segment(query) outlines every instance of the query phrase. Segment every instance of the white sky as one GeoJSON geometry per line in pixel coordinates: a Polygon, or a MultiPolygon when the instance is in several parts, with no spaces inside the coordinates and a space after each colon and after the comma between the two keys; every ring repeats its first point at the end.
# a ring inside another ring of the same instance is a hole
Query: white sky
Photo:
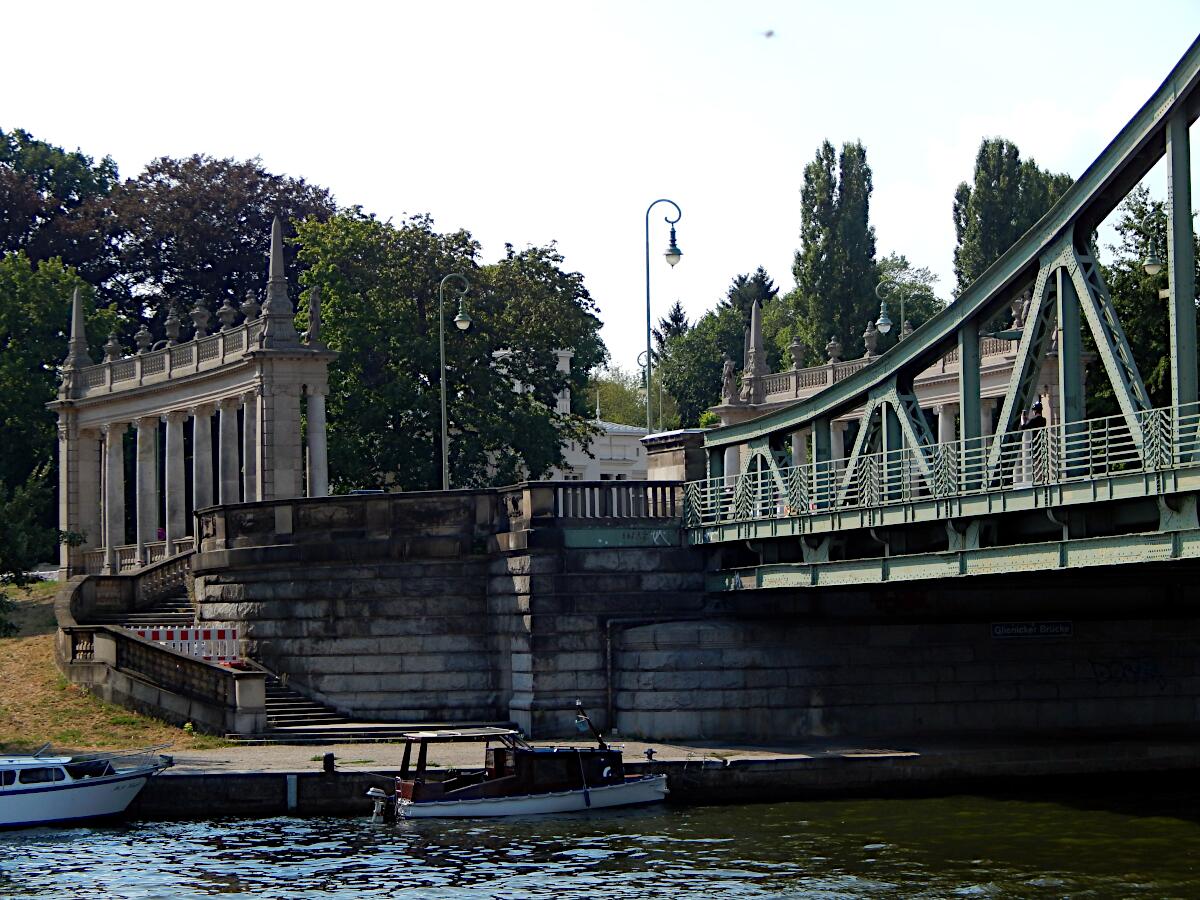
{"type": "Polygon", "coordinates": [[[328,186],[342,205],[359,204],[383,217],[430,211],[439,229],[467,228],[483,243],[485,261],[499,257],[505,241],[520,245],[557,240],[568,268],[581,271],[599,306],[613,361],[629,368],[645,341],[644,210],[657,197],[670,197],[684,209],[678,233],[684,259],[673,271],[661,259],[668,231],[656,209],[651,236],[654,319],[678,297],[693,319],[719,300],[733,276],[762,264],[785,291],[798,238],[801,173],[822,139],[864,141],[874,173],[872,212],[880,255],[896,250],[940,274],[939,293],[948,297],[953,286],[951,201],[956,183],[969,178],[981,136],[1004,135],[1044,167],[1078,176],[1157,87],[1200,30],[1200,2],[957,3],[841,2],[549,2],[243,3],[34,3],[8,6],[3,17],[6,77],[0,90],[0,129],[25,128],[41,139],[115,160],[129,177],[158,155],[260,156],[268,169],[328,186]]]}

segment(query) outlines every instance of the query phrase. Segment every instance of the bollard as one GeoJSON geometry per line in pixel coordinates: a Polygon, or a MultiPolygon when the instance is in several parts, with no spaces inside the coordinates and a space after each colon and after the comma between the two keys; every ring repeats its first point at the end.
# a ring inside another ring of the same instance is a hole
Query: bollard
{"type": "Polygon", "coordinates": [[[325,774],[335,774],[335,755],[331,752],[326,752],[323,757],[323,770],[325,774]]]}

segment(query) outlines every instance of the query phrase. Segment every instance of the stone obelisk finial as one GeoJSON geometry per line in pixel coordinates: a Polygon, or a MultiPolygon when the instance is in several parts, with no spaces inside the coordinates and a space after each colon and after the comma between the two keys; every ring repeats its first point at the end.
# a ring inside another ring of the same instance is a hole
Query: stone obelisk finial
{"type": "Polygon", "coordinates": [[[266,302],[262,310],[263,326],[261,347],[268,348],[294,347],[299,345],[299,337],[294,326],[294,310],[288,292],[283,253],[282,222],[277,214],[273,219],[270,251],[269,274],[266,293],[266,302]]]}
{"type": "Polygon", "coordinates": [[[751,322],[746,334],[746,354],[743,378],[742,399],[750,403],[762,403],[765,396],[765,386],[763,379],[767,372],[766,350],[764,344],[762,328],[762,310],[760,301],[755,300],[751,310],[751,322]]]}
{"type": "Polygon", "coordinates": [[[68,353],[63,363],[64,368],[76,370],[94,364],[88,354],[82,302],[79,288],[75,287],[72,302],[71,329],[68,347],[68,353]]]}

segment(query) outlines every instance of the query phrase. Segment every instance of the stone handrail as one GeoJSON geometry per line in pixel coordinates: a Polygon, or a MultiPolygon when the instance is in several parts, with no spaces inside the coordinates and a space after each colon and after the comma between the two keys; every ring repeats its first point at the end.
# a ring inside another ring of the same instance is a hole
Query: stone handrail
{"type": "Polygon", "coordinates": [[[205,337],[122,358],[85,367],[81,372],[80,398],[87,398],[125,390],[132,387],[162,383],[177,377],[218,368],[230,362],[241,361],[247,351],[255,348],[262,329],[261,319],[256,319],[205,337]]]}
{"type": "Polygon", "coordinates": [[[151,606],[159,600],[182,587],[189,587],[191,562],[195,551],[189,550],[129,574],[75,576],[60,589],[55,604],[56,617],[60,627],[91,623],[98,617],[109,621],[126,613],[132,613],[151,606]]]}
{"type": "Polygon", "coordinates": [[[400,555],[421,548],[423,552],[446,556],[464,556],[496,534],[549,524],[555,520],[593,520],[679,519],[682,508],[682,486],[678,481],[583,481],[528,482],[504,488],[464,491],[345,495],[211,507],[196,513],[204,569],[218,561],[209,554],[304,545],[308,559],[320,556],[323,547],[339,554],[350,552],[346,542],[392,542],[400,555]]]}
{"type": "Polygon", "coordinates": [[[115,626],[98,625],[88,626],[77,625],[60,628],[58,662],[70,682],[84,686],[107,701],[120,704],[179,725],[191,722],[197,729],[214,734],[262,732],[266,727],[265,698],[265,672],[236,670],[182,653],[115,626]]]}

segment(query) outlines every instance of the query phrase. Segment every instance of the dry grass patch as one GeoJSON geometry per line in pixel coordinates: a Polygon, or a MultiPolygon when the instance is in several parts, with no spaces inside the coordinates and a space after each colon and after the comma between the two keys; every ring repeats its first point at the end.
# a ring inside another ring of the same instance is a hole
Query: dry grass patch
{"type": "Polygon", "coordinates": [[[205,735],[191,734],[159,720],[104,703],[77,686],[70,685],[58,671],[53,658],[55,623],[52,604],[58,584],[50,582],[11,592],[17,602],[13,619],[21,630],[14,638],[0,639],[0,751],[26,752],[50,741],[56,750],[129,749],[170,742],[176,750],[213,748],[224,745],[225,741],[205,735]]]}

